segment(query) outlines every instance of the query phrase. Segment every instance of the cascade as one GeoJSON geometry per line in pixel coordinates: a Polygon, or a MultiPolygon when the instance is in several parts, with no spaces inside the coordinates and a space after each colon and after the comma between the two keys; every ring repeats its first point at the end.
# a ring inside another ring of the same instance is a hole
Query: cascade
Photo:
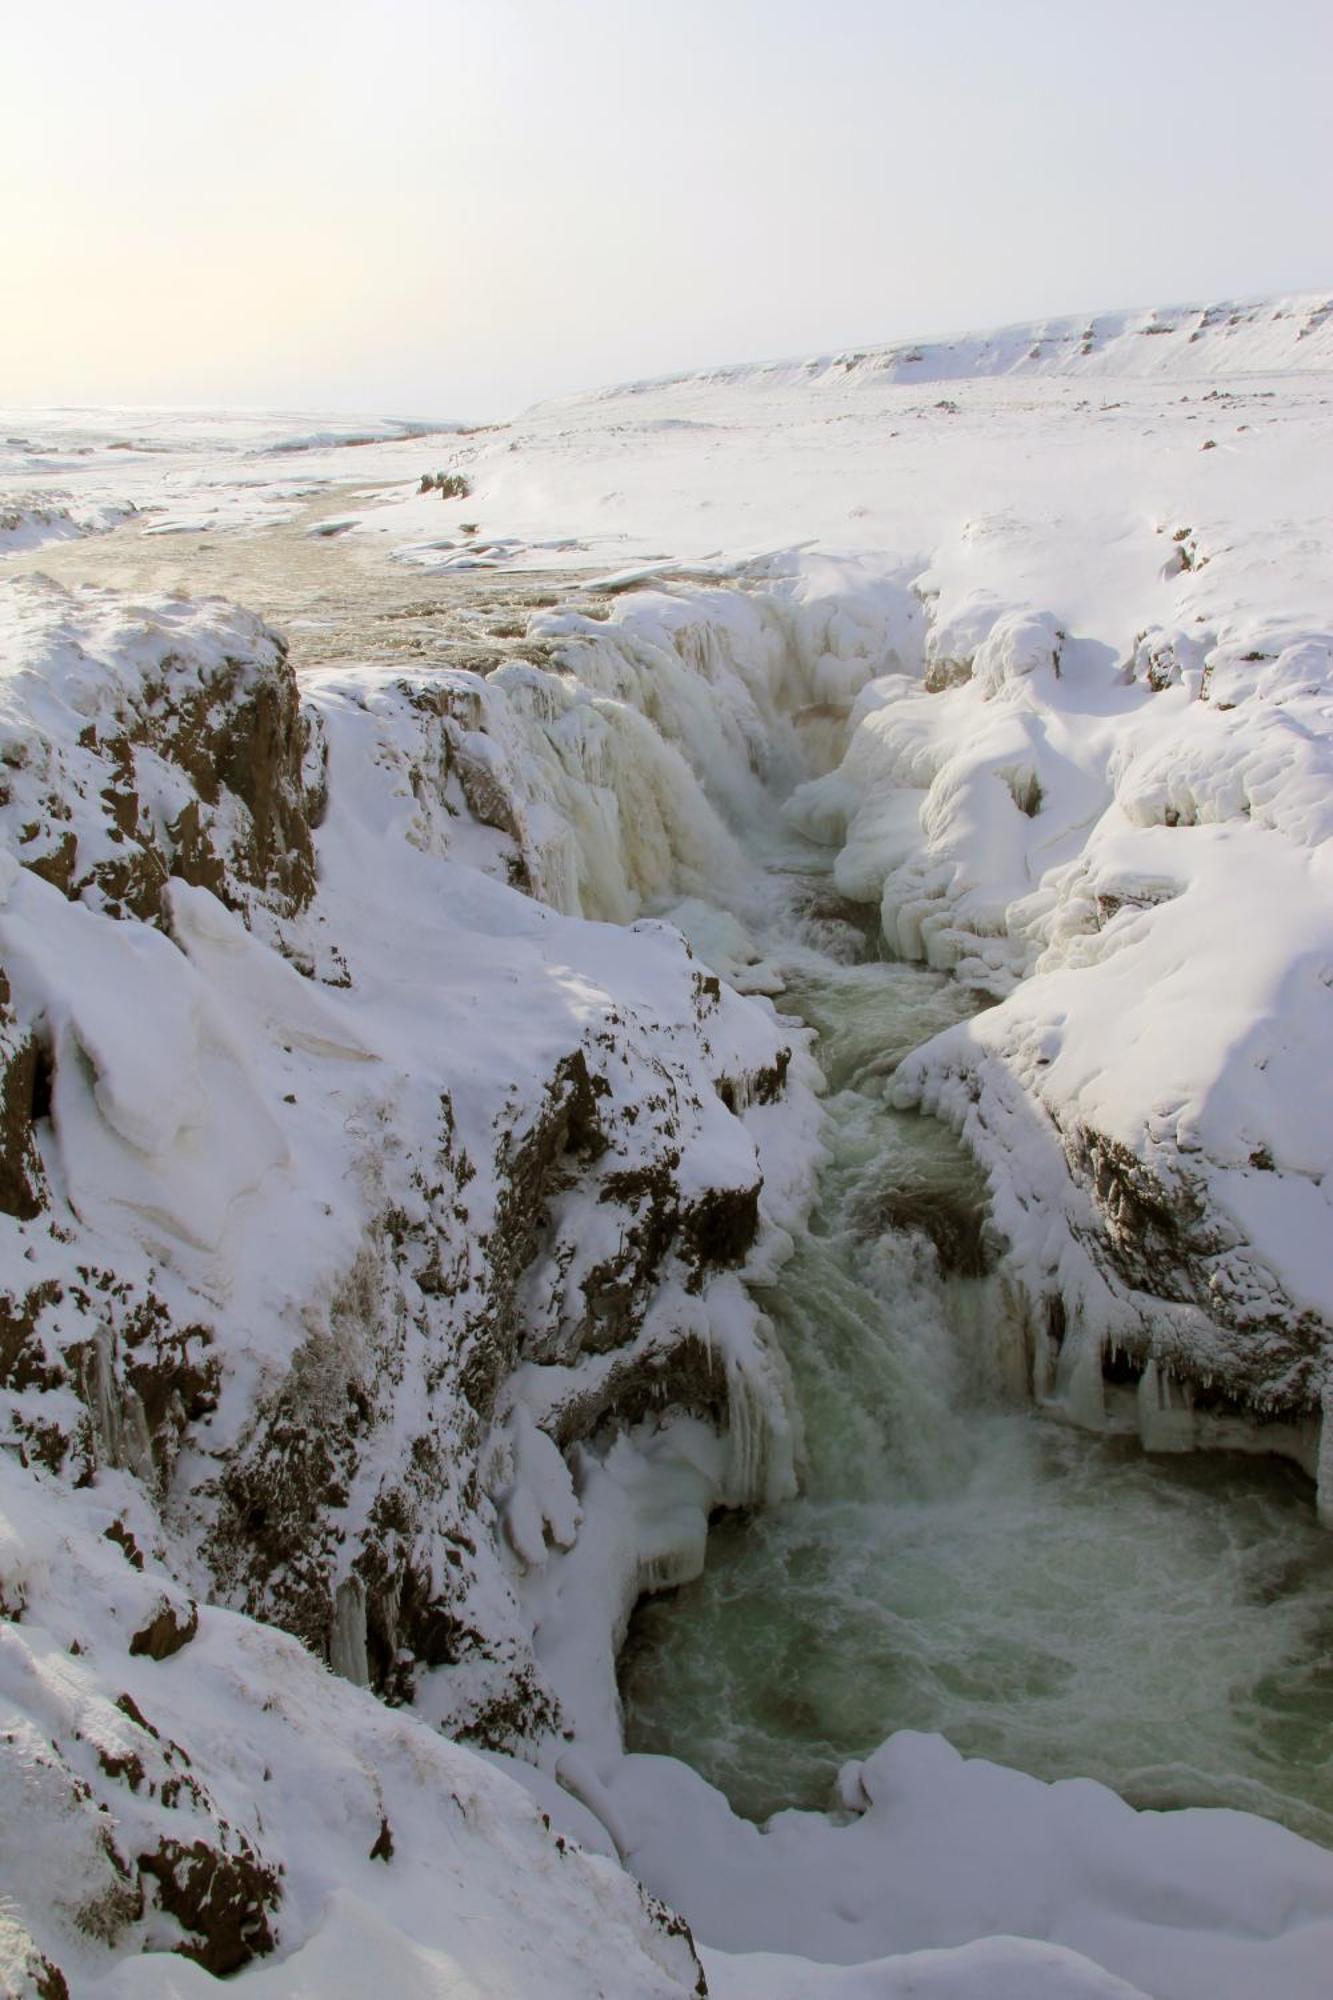
{"type": "MultiPolygon", "coordinates": [[[[812,1029],[828,1088],[827,1161],[809,1231],[760,1298],[792,1378],[805,1455],[799,1497],[713,1524],[702,1573],[641,1601],[620,1664],[627,1747],[683,1757],[756,1819],[784,1806],[829,1806],[838,1767],[901,1727],[943,1732],[958,1748],[1049,1777],[1094,1775],[1141,1805],[1227,1804],[1268,1815],[1333,1844],[1333,1620],[1326,1597],[1327,1547],[1304,1480],[1286,1464],[1227,1453],[1174,1456],[1173,1406],[1146,1427],[1091,1434],[1034,1409],[1031,1339],[987,1232],[985,1184],[959,1142],[933,1119],[892,1109],[887,1088],[901,1058],[979,1003],[951,977],[880,957],[879,926],[839,899],[833,855],[780,825],[776,802],[811,766],[835,761],[841,731],[821,708],[819,730],[803,743],[799,726],[817,681],[796,640],[744,622],[686,630],[672,649],[604,629],[577,651],[577,673],[599,689],[599,708],[628,698],[678,752],[674,806],[726,822],[709,883],[707,838],[686,857],[634,870],[641,906],[671,914],[714,970],[763,992],[812,1029]],[[711,732],[701,721],[701,693],[715,708],[711,732]]],[[[752,1453],[764,1422],[741,1398],[732,1452],[752,1453]]]]}
{"type": "Polygon", "coordinates": [[[1285,1465],[1227,1455],[1146,1457],[1136,1438],[1090,1435],[1036,1413],[1027,1402],[1027,1355],[985,1242],[984,1191],[958,1142],[934,1121],[892,1110],[882,1094],[897,1053],[969,1010],[969,997],[945,977],[895,963],[839,964],[798,941],[797,972],[781,1002],[817,1028],[828,1083],[828,1160],[809,1234],[763,1298],[793,1375],[807,1453],[800,1497],[751,1518],[728,1517],[712,1529],[703,1575],[637,1610],[621,1665],[628,1748],[682,1757],[756,1819],[788,1806],[829,1806],[838,1767],[901,1727],[941,1731],[960,1749],[1048,1777],[1095,1776],[1140,1805],[1227,1804],[1279,1818],[1308,1836],[1333,1843],[1333,1617],[1327,1597],[1327,1544],[1302,1477],[1285,1465]]]}

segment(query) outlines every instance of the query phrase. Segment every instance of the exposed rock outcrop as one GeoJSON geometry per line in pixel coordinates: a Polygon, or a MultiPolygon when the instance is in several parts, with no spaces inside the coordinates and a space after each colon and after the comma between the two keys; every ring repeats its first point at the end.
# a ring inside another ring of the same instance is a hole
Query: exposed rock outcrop
{"type": "Polygon", "coordinates": [[[171,876],[206,887],[233,908],[293,916],[309,903],[315,884],[312,832],[322,810],[324,752],[317,728],[301,705],[281,640],[249,613],[173,602],[138,610],[103,592],[69,593],[35,578],[11,584],[23,644],[43,665],[7,676],[0,718],[0,833],[13,857],[65,893],[113,915],[165,923],[164,885],[171,876]]]}

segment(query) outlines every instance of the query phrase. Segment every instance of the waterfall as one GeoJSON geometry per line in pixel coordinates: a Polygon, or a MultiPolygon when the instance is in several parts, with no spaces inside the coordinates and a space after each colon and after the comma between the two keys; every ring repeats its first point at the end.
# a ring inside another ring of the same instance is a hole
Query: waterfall
{"type": "Polygon", "coordinates": [[[1333,1622],[1327,1606],[1327,1545],[1299,1476],[1284,1465],[1216,1455],[1149,1459],[1135,1437],[1094,1437],[1037,1415],[1027,1404],[1023,1324],[989,1258],[975,1169],[935,1122],[891,1110],[882,1093],[896,1051],[968,1010],[967,996],[941,977],[898,965],[820,965],[806,945],[785,1000],[821,1029],[830,1152],[811,1229],[765,1302],[792,1373],[807,1449],[800,1497],[755,1517],[714,1527],[702,1576],[637,1612],[621,1667],[629,1747],[683,1757],[757,1819],[785,1806],[828,1806],[837,1768],[899,1727],[942,1731],[958,1748],[1049,1777],[1094,1775],[1142,1805],[1227,1804],[1279,1818],[1311,1837],[1333,1842],[1333,1622]]]}

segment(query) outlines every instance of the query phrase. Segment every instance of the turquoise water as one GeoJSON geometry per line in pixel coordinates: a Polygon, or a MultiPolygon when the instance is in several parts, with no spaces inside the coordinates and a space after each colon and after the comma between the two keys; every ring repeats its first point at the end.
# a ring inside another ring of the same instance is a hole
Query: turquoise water
{"type": "Polygon", "coordinates": [[[717,1524],[702,1578],[637,1610],[621,1666],[628,1747],[683,1757],[755,1819],[786,1805],[826,1805],[837,1767],[901,1726],[942,1731],[960,1748],[1048,1777],[1093,1775],[1140,1804],[1226,1803],[1265,1813],[1333,1844],[1333,1541],[1315,1523],[1310,1485],[1280,1462],[1218,1455],[1149,1460],[1135,1444],[1062,1429],[1026,1408],[997,1285],[975,1274],[985,1258],[981,1189],[954,1139],[933,1123],[887,1109],[883,1078],[904,1051],[970,1008],[965,994],[937,977],[903,965],[837,965],[805,955],[783,1004],[821,1032],[832,1152],[808,1235],[765,1300],[791,1365],[806,1431],[806,1475],[799,1499],[760,1516],[717,1524]]]}

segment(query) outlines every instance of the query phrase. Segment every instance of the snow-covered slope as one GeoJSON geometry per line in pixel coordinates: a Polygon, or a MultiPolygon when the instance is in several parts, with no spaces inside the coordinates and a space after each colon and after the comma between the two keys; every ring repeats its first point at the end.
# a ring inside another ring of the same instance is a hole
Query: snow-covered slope
{"type": "Polygon", "coordinates": [[[852,349],[796,360],[743,364],[621,385],[590,393],[594,399],[615,399],[673,388],[701,387],[750,388],[838,383],[924,384],[1010,375],[1187,379],[1212,376],[1264,375],[1289,371],[1320,372],[1333,367],[1333,294],[1308,294],[1275,299],[1169,307],[1054,318],[947,338],[852,349]]]}
{"type": "Polygon", "coordinates": [[[67,1993],[169,2000],[217,1991],[218,1978],[280,1950],[278,1974],[243,1983],[262,1993],[363,1995],[378,1988],[417,1993],[683,1994],[696,1990],[697,1966],[684,1928],[612,1863],[552,1837],[534,1805],[482,1760],[329,1673],[296,1639],[221,1609],[191,1603],[168,1564],[140,1485],[108,1467],[82,1492],[0,1457],[5,1615],[0,1624],[0,1697],[4,1711],[0,1828],[0,1989],[50,2000],[67,1993]]]}
{"type": "MultiPolygon", "coordinates": [[[[104,528],[138,510],[137,532],[150,537],[252,530],[305,514],[314,537],[354,531],[370,498],[377,541],[385,540],[416,566],[529,565],[576,569],[629,550],[681,556],[820,537],[839,545],[927,551],[931,541],[885,534],[889,511],[910,478],[927,510],[952,469],[933,465],[922,485],[913,445],[940,447],[983,492],[996,451],[1021,491],[1024,460],[1047,462],[1052,451],[1117,455],[1191,388],[1191,420],[1233,435],[1241,421],[1257,434],[1294,416],[1333,368],[1333,291],[1260,301],[1094,314],[960,336],[728,367],[605,387],[537,407],[510,424],[466,425],[326,415],[0,408],[0,555],[104,528]],[[361,490],[337,515],[310,504],[329,488],[361,490]],[[447,498],[420,483],[445,470],[463,476],[465,490],[447,498]]],[[[1164,471],[1161,427],[1150,460],[1164,471]]]]}

